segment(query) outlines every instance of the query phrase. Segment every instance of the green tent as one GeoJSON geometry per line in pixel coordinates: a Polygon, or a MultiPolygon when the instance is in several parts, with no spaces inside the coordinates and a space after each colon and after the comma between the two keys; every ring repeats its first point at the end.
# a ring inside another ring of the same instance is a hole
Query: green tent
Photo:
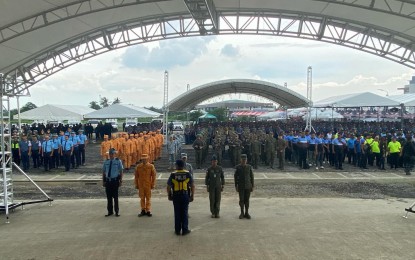
{"type": "Polygon", "coordinates": [[[207,113],[207,114],[200,116],[199,119],[217,119],[217,117],[211,114],[207,113]]]}

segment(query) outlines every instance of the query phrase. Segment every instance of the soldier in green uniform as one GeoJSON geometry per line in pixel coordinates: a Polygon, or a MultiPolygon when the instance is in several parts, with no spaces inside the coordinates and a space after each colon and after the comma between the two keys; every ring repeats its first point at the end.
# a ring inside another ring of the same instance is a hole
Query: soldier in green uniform
{"type": "Polygon", "coordinates": [[[202,150],[204,146],[204,142],[202,140],[202,136],[199,134],[194,142],[192,146],[195,151],[196,166],[198,170],[199,168],[200,170],[202,163],[202,150]]]}
{"type": "Polygon", "coordinates": [[[207,170],[205,180],[205,184],[207,187],[207,192],[209,192],[210,208],[212,218],[219,218],[220,205],[221,197],[221,193],[223,190],[225,184],[224,173],[222,167],[218,166],[218,162],[216,156],[213,156],[211,160],[211,166],[207,170]]]}
{"type": "Polygon", "coordinates": [[[282,132],[278,135],[277,146],[277,156],[279,163],[279,169],[282,170],[284,169],[285,151],[287,147],[287,142],[284,138],[284,133],[282,132]]]}
{"type": "Polygon", "coordinates": [[[272,132],[271,132],[266,136],[265,143],[266,161],[266,165],[273,169],[274,161],[275,157],[276,145],[276,141],[274,137],[272,132]]]}
{"type": "Polygon", "coordinates": [[[254,169],[258,169],[258,165],[260,158],[261,147],[261,143],[258,139],[258,138],[255,134],[251,136],[251,140],[252,146],[251,144],[252,152],[252,162],[251,162],[254,169]]]}
{"type": "Polygon", "coordinates": [[[252,169],[252,165],[247,164],[247,158],[246,154],[242,154],[240,158],[241,158],[241,163],[236,166],[234,177],[236,191],[239,193],[239,202],[241,213],[239,219],[245,218],[250,219],[251,217],[248,212],[249,208],[249,203],[250,195],[254,188],[254,178],[252,169]]]}

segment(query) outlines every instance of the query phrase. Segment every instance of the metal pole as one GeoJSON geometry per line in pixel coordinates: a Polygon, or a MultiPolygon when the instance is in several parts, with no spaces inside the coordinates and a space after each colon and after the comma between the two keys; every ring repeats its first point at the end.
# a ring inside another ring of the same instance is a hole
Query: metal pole
{"type": "Polygon", "coordinates": [[[37,189],[43,193],[49,200],[53,200],[36,184],[31,178],[31,177],[26,174],[17,164],[13,162],[13,166],[28,179],[31,183],[35,185],[37,189]]]}
{"type": "Polygon", "coordinates": [[[20,111],[20,107],[19,96],[15,97],[17,98],[17,102],[18,118],[18,124],[19,132],[21,132],[21,122],[20,111]]]}
{"type": "Polygon", "coordinates": [[[2,157],[1,159],[1,163],[3,178],[3,203],[5,210],[6,219],[6,223],[9,223],[9,211],[8,198],[7,181],[6,160],[5,146],[4,137],[5,133],[4,128],[4,117],[3,104],[4,90],[5,86],[3,74],[0,74],[0,85],[1,89],[0,102],[0,110],[1,132],[1,141],[0,139],[1,144],[0,145],[2,157]]]}

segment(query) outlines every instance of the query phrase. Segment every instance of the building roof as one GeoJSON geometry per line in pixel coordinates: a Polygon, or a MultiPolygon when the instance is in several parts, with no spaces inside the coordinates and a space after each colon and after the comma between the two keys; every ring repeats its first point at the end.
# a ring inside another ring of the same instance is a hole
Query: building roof
{"type": "Polygon", "coordinates": [[[357,1],[323,0],[259,0],[253,1],[219,0],[202,1],[164,0],[55,0],[51,1],[39,0],[3,0],[0,12],[0,72],[12,77],[15,75],[29,86],[75,63],[112,50],[140,43],[180,37],[222,34],[257,34],[304,38],[312,40],[318,40],[353,48],[386,58],[410,67],[415,67],[414,53],[415,31],[414,24],[415,2],[411,0],[391,0],[377,1],[361,0],[357,1]]]}
{"type": "Polygon", "coordinates": [[[85,118],[94,119],[118,118],[148,118],[157,117],[162,114],[147,109],[129,104],[130,105],[124,104],[115,104],[92,112],[85,115],[85,118]]]}
{"type": "Polygon", "coordinates": [[[197,109],[210,108],[227,107],[231,108],[244,106],[242,107],[260,107],[258,106],[267,107],[271,107],[275,106],[271,103],[255,102],[251,101],[239,100],[226,100],[224,101],[206,104],[202,104],[195,106],[197,109]]]}
{"type": "Polygon", "coordinates": [[[84,119],[84,115],[95,110],[85,106],[69,105],[55,105],[49,104],[21,113],[20,116],[21,119],[31,120],[54,121],[62,121],[66,120],[75,121],[80,121],[84,119]]]}
{"type": "Polygon", "coordinates": [[[286,107],[302,107],[308,105],[308,100],[303,96],[285,87],[272,83],[264,81],[245,79],[232,79],[228,80],[225,80],[213,82],[194,88],[186,92],[169,102],[168,106],[170,111],[189,111],[195,107],[198,104],[210,98],[224,94],[235,93],[244,93],[257,95],[265,97],[274,102],[282,105],[286,107]]]}
{"type": "Polygon", "coordinates": [[[368,92],[364,92],[362,93],[358,93],[336,96],[331,97],[313,103],[313,107],[367,107],[388,106],[399,106],[400,103],[391,99],[384,97],[368,92]]]}

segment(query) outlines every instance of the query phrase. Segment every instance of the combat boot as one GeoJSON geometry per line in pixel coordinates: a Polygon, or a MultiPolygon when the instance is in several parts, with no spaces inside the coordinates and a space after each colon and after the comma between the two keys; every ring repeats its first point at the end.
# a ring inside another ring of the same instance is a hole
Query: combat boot
{"type": "Polygon", "coordinates": [[[242,206],[241,208],[241,213],[239,217],[239,219],[243,219],[244,217],[244,211],[242,206]]]}
{"type": "Polygon", "coordinates": [[[251,219],[251,217],[248,212],[248,207],[245,208],[245,213],[244,217],[248,219],[251,219]]]}

